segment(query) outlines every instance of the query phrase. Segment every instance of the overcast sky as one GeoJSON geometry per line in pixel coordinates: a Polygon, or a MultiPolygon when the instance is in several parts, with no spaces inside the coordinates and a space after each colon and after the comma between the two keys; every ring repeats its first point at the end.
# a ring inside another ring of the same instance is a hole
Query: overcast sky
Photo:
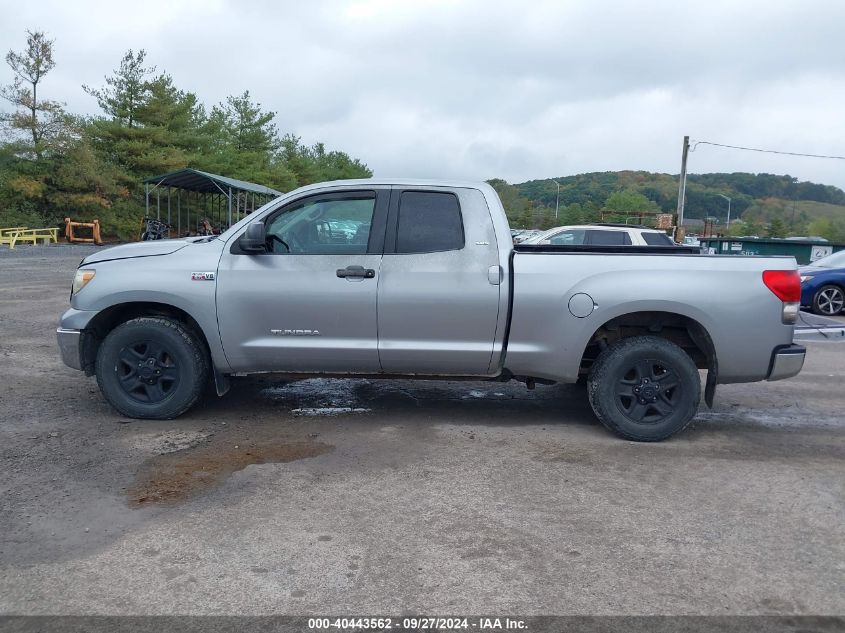
{"type": "MultiPolygon", "coordinates": [[[[657,2],[428,0],[299,1],[149,0],[145,2],[40,0],[0,0],[0,48],[23,50],[26,28],[46,31],[55,41],[56,68],[46,80],[42,95],[66,102],[73,112],[96,113],[96,104],[79,86],[101,85],[128,48],[148,50],[148,61],[171,74],[179,87],[195,92],[208,106],[246,89],[266,108],[277,112],[278,128],[360,157],[377,175],[486,179],[499,176],[513,182],[594,171],[633,169],[678,173],[683,134],[697,140],[819,154],[845,155],[845,3],[841,0],[723,0],[657,2]]],[[[689,172],[738,171],[781,173],[845,188],[845,161],[775,156],[700,146],[690,155],[689,172]]],[[[9,83],[12,72],[4,65],[0,71],[0,82],[9,83]]]]}

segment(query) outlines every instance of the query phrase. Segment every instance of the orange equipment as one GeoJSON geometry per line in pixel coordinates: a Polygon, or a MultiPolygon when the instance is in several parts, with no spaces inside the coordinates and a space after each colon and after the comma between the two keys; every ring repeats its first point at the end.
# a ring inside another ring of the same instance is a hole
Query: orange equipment
{"type": "Polygon", "coordinates": [[[68,242],[93,243],[101,246],[102,242],[100,235],[100,230],[99,221],[96,219],[91,222],[74,222],[68,216],[64,219],[66,228],[65,235],[68,242]],[[92,229],[92,237],[88,238],[78,237],[74,235],[74,230],[79,228],[88,228],[92,229]]]}

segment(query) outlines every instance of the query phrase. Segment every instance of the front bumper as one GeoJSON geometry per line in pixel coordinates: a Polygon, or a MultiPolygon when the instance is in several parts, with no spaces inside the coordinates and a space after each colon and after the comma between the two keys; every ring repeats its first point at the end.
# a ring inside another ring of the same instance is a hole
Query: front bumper
{"type": "Polygon", "coordinates": [[[792,344],[790,345],[780,346],[773,351],[769,374],[767,380],[771,381],[784,379],[792,377],[798,374],[801,370],[804,363],[806,352],[806,348],[800,345],[792,344]]]}
{"type": "Polygon", "coordinates": [[[59,349],[62,361],[69,367],[80,370],[82,369],[81,350],[81,331],[59,327],[56,329],[59,349]]]}
{"type": "Polygon", "coordinates": [[[813,302],[813,296],[815,292],[815,288],[809,288],[804,284],[801,285],[801,290],[800,305],[803,307],[811,307],[813,302]]]}

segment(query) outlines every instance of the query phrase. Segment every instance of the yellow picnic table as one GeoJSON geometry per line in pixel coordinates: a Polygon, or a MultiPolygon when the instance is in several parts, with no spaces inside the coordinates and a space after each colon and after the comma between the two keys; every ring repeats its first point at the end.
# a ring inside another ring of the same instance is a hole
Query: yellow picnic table
{"type": "Polygon", "coordinates": [[[16,243],[27,242],[34,244],[43,241],[57,243],[58,239],[58,228],[52,228],[30,229],[26,227],[11,227],[7,228],[0,228],[0,244],[8,244],[11,250],[14,248],[16,243]]]}
{"type": "Polygon", "coordinates": [[[20,231],[25,230],[29,227],[9,227],[7,228],[0,228],[0,244],[6,244],[11,245],[12,235],[20,231]]]}

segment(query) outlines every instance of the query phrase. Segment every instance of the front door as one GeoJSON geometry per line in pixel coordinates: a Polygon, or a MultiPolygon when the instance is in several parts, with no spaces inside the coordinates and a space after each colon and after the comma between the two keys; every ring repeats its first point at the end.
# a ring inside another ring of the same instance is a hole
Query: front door
{"type": "Polygon", "coordinates": [[[380,272],[389,189],[374,189],[313,194],[286,204],[263,218],[267,236],[267,252],[256,254],[241,253],[235,237],[227,246],[219,264],[217,286],[217,308],[221,342],[233,371],[260,371],[374,373],[380,370],[377,334],[377,288],[380,272]]]}

